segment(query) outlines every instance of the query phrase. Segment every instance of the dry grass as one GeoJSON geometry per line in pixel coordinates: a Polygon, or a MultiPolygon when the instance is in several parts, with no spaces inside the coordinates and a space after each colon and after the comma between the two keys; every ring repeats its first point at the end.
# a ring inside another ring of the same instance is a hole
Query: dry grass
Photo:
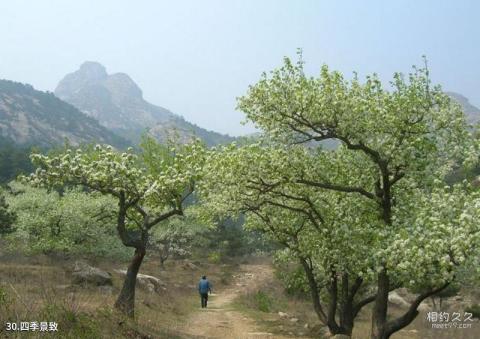
{"type": "MultiPolygon", "coordinates": [[[[263,285],[256,291],[236,300],[235,307],[245,313],[256,319],[264,331],[280,335],[293,335],[300,338],[328,338],[328,330],[320,324],[313,311],[312,305],[308,298],[294,297],[286,294],[279,281],[273,280],[263,285]],[[277,312],[283,312],[288,314],[288,318],[281,318],[277,312]],[[290,322],[291,317],[298,318],[297,322],[290,322]],[[309,328],[304,328],[307,323],[309,328]]],[[[471,329],[432,329],[426,318],[426,312],[420,312],[414,322],[404,329],[394,334],[391,339],[475,339],[480,338],[480,323],[476,318],[471,329]]],[[[365,307],[356,319],[353,337],[355,339],[366,339],[370,338],[371,318],[371,307],[365,307]]],[[[443,312],[464,312],[461,308],[453,303],[446,302],[442,308],[443,312]]],[[[392,317],[396,317],[402,314],[406,310],[393,305],[389,306],[389,312],[392,317]]]]}
{"type": "Polygon", "coordinates": [[[224,271],[228,271],[232,265],[215,265],[197,262],[197,269],[186,268],[183,261],[171,261],[166,263],[166,270],[161,270],[156,258],[146,258],[140,273],[156,276],[166,283],[167,289],[154,294],[137,286],[136,295],[136,321],[131,321],[124,318],[113,310],[112,306],[123,282],[123,276],[114,273],[113,269],[124,269],[128,262],[88,261],[113,274],[113,287],[110,291],[92,286],[79,286],[71,284],[71,271],[74,260],[51,259],[43,256],[29,257],[1,258],[0,266],[0,337],[17,338],[40,338],[40,332],[5,332],[5,322],[44,321],[54,321],[58,323],[59,333],[50,332],[49,337],[57,338],[179,338],[184,336],[174,331],[189,313],[198,308],[196,285],[200,276],[206,274],[219,285],[228,284],[224,271]]]}
{"type": "MultiPolygon", "coordinates": [[[[141,273],[156,276],[166,283],[167,289],[154,294],[137,286],[136,301],[136,320],[132,321],[124,318],[113,310],[112,306],[123,282],[123,276],[114,273],[114,269],[125,269],[127,262],[116,262],[105,260],[88,260],[91,264],[113,273],[113,286],[110,292],[91,286],[79,286],[71,284],[71,271],[74,260],[54,259],[43,256],[34,257],[4,257],[0,259],[0,338],[41,338],[38,332],[5,332],[5,322],[38,321],[54,321],[58,323],[59,333],[48,333],[51,338],[192,338],[180,332],[191,313],[200,308],[196,287],[199,277],[203,274],[207,274],[214,285],[215,290],[237,288],[234,284],[230,286],[232,275],[238,271],[236,263],[212,264],[205,260],[196,263],[197,269],[186,268],[183,261],[167,261],[165,270],[160,269],[159,261],[155,258],[147,258],[141,268],[141,273]]],[[[273,278],[236,300],[234,305],[236,309],[256,320],[260,327],[273,334],[307,338],[318,337],[325,331],[319,324],[308,298],[304,299],[287,295],[279,282],[273,278]],[[284,319],[279,317],[278,311],[288,313],[290,318],[284,319]],[[290,322],[291,317],[297,318],[299,322],[290,322]]],[[[421,313],[411,325],[391,337],[395,339],[417,339],[440,338],[467,339],[480,338],[480,324],[476,321],[471,329],[432,330],[427,322],[425,313],[421,313]]],[[[369,337],[370,325],[370,311],[367,307],[360,315],[356,322],[354,333],[354,338],[364,339],[369,337]]],[[[447,303],[442,310],[452,312],[462,311],[447,303]]],[[[403,310],[391,306],[389,311],[397,315],[403,310]]]]}

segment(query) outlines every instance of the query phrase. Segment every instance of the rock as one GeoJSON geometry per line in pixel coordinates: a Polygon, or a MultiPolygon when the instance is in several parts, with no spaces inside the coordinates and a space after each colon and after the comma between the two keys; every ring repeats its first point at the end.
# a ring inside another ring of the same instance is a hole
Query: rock
{"type": "MultiPolygon", "coordinates": [[[[140,287],[144,288],[145,289],[150,292],[155,292],[159,293],[162,290],[166,290],[166,284],[163,282],[158,278],[153,276],[142,274],[138,274],[137,277],[137,281],[140,287]]],[[[120,273],[118,274],[126,275],[127,270],[115,270],[115,272],[120,273]]]]}
{"type": "Polygon", "coordinates": [[[397,306],[404,307],[408,307],[409,305],[409,303],[395,291],[393,291],[389,293],[388,300],[391,303],[397,306]]]}
{"type": "Polygon", "coordinates": [[[310,328],[309,327],[309,325],[307,322],[303,327],[306,329],[310,328]]]}
{"type": "Polygon", "coordinates": [[[418,311],[425,312],[429,311],[431,308],[426,302],[422,302],[417,308],[418,311]]]}
{"type": "Polygon", "coordinates": [[[294,323],[298,322],[298,319],[296,318],[291,318],[290,321],[294,323]]]}
{"type": "Polygon", "coordinates": [[[351,337],[347,335],[342,334],[338,334],[333,336],[330,338],[339,339],[351,339],[351,337]]]}
{"type": "Polygon", "coordinates": [[[199,268],[196,265],[191,262],[186,260],[183,265],[184,270],[185,269],[196,270],[199,268]]]}
{"type": "Polygon", "coordinates": [[[278,312],[278,315],[282,318],[288,317],[288,314],[283,312],[278,312]]]}
{"type": "Polygon", "coordinates": [[[98,268],[90,266],[86,263],[82,261],[75,261],[74,267],[72,275],[74,284],[82,284],[87,283],[97,285],[97,286],[112,285],[112,279],[111,274],[98,268]]]}

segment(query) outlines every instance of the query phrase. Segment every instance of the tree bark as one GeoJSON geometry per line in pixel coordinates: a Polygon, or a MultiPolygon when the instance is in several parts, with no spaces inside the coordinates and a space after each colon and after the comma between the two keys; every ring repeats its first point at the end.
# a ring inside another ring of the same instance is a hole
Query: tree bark
{"type": "Polygon", "coordinates": [[[303,267],[306,274],[310,289],[311,297],[313,303],[314,309],[319,319],[323,324],[327,325],[327,318],[322,308],[320,301],[320,296],[318,290],[318,286],[313,273],[312,269],[305,258],[300,258],[300,261],[303,267]]]}
{"type": "Polygon", "coordinates": [[[386,335],[387,309],[388,307],[389,283],[389,278],[385,267],[378,275],[377,282],[377,292],[373,309],[372,318],[372,328],[371,339],[383,339],[387,338],[386,335]]]}
{"type": "Polygon", "coordinates": [[[385,332],[382,338],[388,339],[394,333],[409,325],[416,317],[419,313],[417,309],[421,302],[427,298],[436,294],[440,292],[449,286],[450,282],[446,282],[445,284],[437,288],[432,289],[425,292],[417,296],[417,297],[411,304],[408,310],[401,316],[388,322],[385,327],[385,332]]]}
{"type": "Polygon", "coordinates": [[[145,247],[141,248],[136,248],[135,253],[128,268],[123,285],[122,289],[115,304],[115,308],[127,316],[132,318],[134,317],[135,297],[135,293],[136,279],[141,265],[146,252],[145,247]]]}
{"type": "MultiPolygon", "coordinates": [[[[305,258],[300,258],[300,261],[303,267],[309,283],[311,297],[315,312],[322,323],[328,327],[330,334],[334,335],[338,334],[342,334],[347,336],[351,336],[353,328],[354,308],[351,302],[342,307],[342,315],[343,323],[339,326],[336,320],[338,297],[338,288],[337,284],[338,282],[335,274],[333,274],[330,280],[329,293],[329,303],[327,313],[326,315],[321,305],[318,285],[312,268],[305,258]]],[[[353,298],[357,291],[357,289],[352,289],[352,295],[347,296],[353,301],[353,298]]]]}

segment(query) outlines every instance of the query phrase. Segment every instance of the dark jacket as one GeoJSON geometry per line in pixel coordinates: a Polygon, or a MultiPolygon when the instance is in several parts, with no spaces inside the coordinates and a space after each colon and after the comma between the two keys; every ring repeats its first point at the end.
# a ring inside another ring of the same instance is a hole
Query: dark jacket
{"type": "Polygon", "coordinates": [[[210,282],[206,279],[201,279],[198,285],[198,289],[200,294],[206,294],[209,292],[211,292],[211,287],[210,282]]]}

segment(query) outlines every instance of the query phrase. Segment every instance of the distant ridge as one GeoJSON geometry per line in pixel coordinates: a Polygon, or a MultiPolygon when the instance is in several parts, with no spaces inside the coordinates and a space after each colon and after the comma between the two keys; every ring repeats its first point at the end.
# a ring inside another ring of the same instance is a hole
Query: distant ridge
{"type": "Polygon", "coordinates": [[[476,107],[469,102],[469,99],[462,95],[458,93],[454,92],[446,92],[449,96],[459,103],[462,107],[466,117],[468,123],[473,124],[477,124],[480,120],[480,109],[476,107]]]}

